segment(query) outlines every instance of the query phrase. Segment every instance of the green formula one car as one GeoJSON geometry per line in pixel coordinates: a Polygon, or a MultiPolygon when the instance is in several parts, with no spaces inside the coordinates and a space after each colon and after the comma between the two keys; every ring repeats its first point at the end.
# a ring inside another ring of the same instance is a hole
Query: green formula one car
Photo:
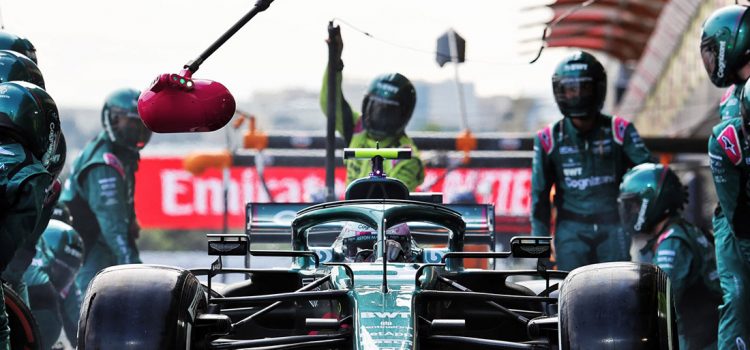
{"type": "Polygon", "coordinates": [[[382,162],[408,158],[408,149],[345,150],[345,157],[366,157],[374,160],[371,177],[354,181],[347,189],[346,200],[315,205],[248,203],[245,235],[209,235],[208,254],[224,256],[288,256],[292,262],[289,268],[261,269],[227,269],[218,260],[210,268],[193,270],[155,265],[123,265],[105,269],[93,279],[85,297],[78,331],[79,349],[457,349],[671,349],[678,347],[669,284],[664,273],[653,265],[621,262],[591,265],[568,272],[546,270],[541,261],[550,256],[550,237],[514,237],[507,251],[494,251],[494,212],[491,205],[442,205],[437,194],[410,194],[403,184],[382,174],[382,162]],[[496,259],[539,258],[537,269],[507,270],[492,268],[496,259]],[[292,250],[252,250],[251,243],[291,241],[292,250]],[[245,280],[224,285],[212,283],[212,277],[227,273],[242,273],[245,280]],[[468,268],[469,262],[479,260],[490,263],[488,269],[468,268]],[[469,252],[464,249],[468,245],[486,246],[488,251],[469,252]],[[205,285],[197,279],[200,275],[209,276],[205,285]]]}

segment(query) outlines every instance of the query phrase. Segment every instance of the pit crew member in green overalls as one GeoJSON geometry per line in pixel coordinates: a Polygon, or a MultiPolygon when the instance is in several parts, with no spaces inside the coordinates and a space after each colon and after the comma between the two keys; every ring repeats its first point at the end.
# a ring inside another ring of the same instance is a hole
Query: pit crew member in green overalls
{"type": "MultiPolygon", "coordinates": [[[[341,56],[343,41],[339,33],[334,39],[337,61],[336,84],[337,92],[336,129],[345,141],[347,147],[356,148],[398,148],[412,148],[412,159],[385,161],[383,165],[387,176],[401,180],[410,191],[414,191],[424,180],[424,167],[415,144],[405,133],[405,129],[412,115],[416,102],[416,91],[411,82],[404,76],[398,73],[383,74],[375,78],[371,83],[362,102],[362,114],[353,111],[345,99],[341,90],[343,63],[341,56]]],[[[370,160],[345,160],[347,170],[346,185],[357,179],[367,177],[371,171],[370,160]]],[[[327,69],[320,94],[320,102],[323,113],[327,112],[328,90],[327,69]]]]}
{"type": "Polygon", "coordinates": [[[104,130],[85,146],[82,152],[74,161],[69,179],[65,183],[61,200],[69,209],[73,217],[73,227],[83,238],[86,249],[83,266],[76,277],[76,284],[81,291],[85,291],[90,281],[98,271],[110,266],[123,264],[142,263],[135,241],[140,231],[135,215],[134,206],[135,175],[140,157],[139,152],[149,141],[151,133],[142,123],[137,110],[138,90],[125,88],[114,91],[106,99],[102,110],[101,119],[104,130]]]}
{"type": "Polygon", "coordinates": [[[723,295],[718,328],[718,348],[723,349],[746,349],[750,340],[750,232],[748,224],[750,219],[750,207],[748,190],[750,169],[748,168],[747,125],[748,118],[746,113],[747,81],[750,76],[750,31],[750,13],[745,6],[732,5],[720,8],[712,13],[703,24],[700,47],[701,57],[710,80],[717,87],[741,86],[740,118],[729,118],[713,128],[709,144],[709,160],[719,203],[713,219],[717,264],[723,295]]]}
{"type": "MultiPolygon", "coordinates": [[[[3,273],[2,277],[15,292],[28,304],[28,297],[26,287],[22,280],[22,275],[31,262],[35,253],[35,245],[42,233],[51,214],[53,206],[60,194],[61,186],[57,178],[65,165],[66,155],[65,138],[60,132],[56,153],[51,157],[46,167],[55,179],[48,189],[50,198],[42,213],[39,222],[44,224],[39,226],[35,232],[27,235],[23,244],[19,247],[3,273]]],[[[0,50],[0,82],[15,81],[23,81],[31,83],[43,89],[45,88],[45,83],[41,72],[35,63],[29,58],[17,52],[8,50],[0,50]]],[[[10,34],[0,31],[0,47],[8,46],[12,43],[25,43],[20,39],[12,42],[6,39],[10,34]]]]}
{"type": "Polygon", "coordinates": [[[75,276],[82,265],[84,250],[83,241],[76,231],[70,226],[72,219],[67,209],[61,203],[55,207],[53,215],[42,236],[38,241],[36,247],[36,254],[31,264],[25,272],[23,278],[29,292],[29,302],[32,313],[40,329],[42,348],[49,349],[53,347],[58,339],[62,330],[65,330],[66,337],[72,346],[76,346],[77,327],[82,296],[75,284],[75,276]]]}
{"type": "Polygon", "coordinates": [[[687,194],[678,177],[669,167],[660,164],[644,163],[633,168],[624,175],[620,188],[618,202],[621,221],[624,228],[634,233],[648,234],[650,238],[641,251],[642,256],[652,256],[652,262],[666,272],[670,280],[677,313],[680,349],[716,349],[718,322],[718,307],[721,301],[721,292],[718,273],[716,269],[715,251],[711,236],[682,218],[682,210],[687,200],[687,194]]]}
{"type": "MultiPolygon", "coordinates": [[[[41,87],[25,82],[0,82],[0,273],[4,272],[17,251],[33,233],[46,226],[48,218],[43,213],[45,206],[51,205],[54,195],[48,191],[53,181],[53,176],[48,169],[60,138],[60,122],[55,102],[41,87]]],[[[10,332],[4,303],[0,303],[0,350],[9,349],[8,337],[10,332]]],[[[0,300],[4,299],[0,287],[0,300]]]]}
{"type": "Polygon", "coordinates": [[[584,265],[601,262],[630,260],[631,236],[620,227],[617,206],[618,187],[622,176],[630,167],[651,160],[651,154],[642,141],[634,126],[626,119],[601,113],[606,94],[606,73],[600,62],[592,55],[581,50],[565,58],[557,67],[551,79],[555,100],[564,117],[539,131],[534,142],[534,156],[532,168],[532,201],[531,214],[532,234],[536,236],[547,236],[551,234],[551,211],[553,203],[557,211],[557,217],[554,239],[557,267],[562,270],[570,270],[584,265]],[[550,198],[550,191],[554,184],[555,190],[554,203],[550,198]]]}

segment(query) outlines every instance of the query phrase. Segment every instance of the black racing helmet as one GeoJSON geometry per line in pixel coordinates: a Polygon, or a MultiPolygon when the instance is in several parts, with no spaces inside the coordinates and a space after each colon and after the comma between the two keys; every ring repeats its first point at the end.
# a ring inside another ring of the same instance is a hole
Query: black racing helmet
{"type": "Polygon", "coordinates": [[[0,50],[10,50],[21,54],[27,57],[31,60],[36,64],[38,64],[36,53],[36,50],[33,44],[27,39],[11,33],[4,31],[0,30],[0,50]]]}
{"type": "Polygon", "coordinates": [[[715,11],[705,20],[702,29],[700,48],[701,56],[706,70],[712,83],[718,87],[724,87],[743,82],[737,75],[737,71],[750,61],[750,19],[747,15],[748,7],[736,5],[722,7],[715,11]]]}
{"type": "Polygon", "coordinates": [[[51,165],[59,143],[61,131],[60,122],[56,105],[51,96],[39,86],[24,81],[0,82],[0,133],[8,135],[26,147],[47,169],[51,165]]]}
{"type": "Polygon", "coordinates": [[[101,114],[102,124],[110,139],[114,143],[125,147],[135,151],[142,149],[149,141],[152,133],[143,123],[138,113],[137,105],[140,92],[134,89],[126,88],[116,90],[106,98],[101,114]]]}
{"type": "Polygon", "coordinates": [[[25,81],[36,85],[44,89],[45,85],[42,74],[38,67],[32,60],[25,56],[14,51],[8,50],[0,50],[0,82],[15,81],[25,81]]]}
{"type": "Polygon", "coordinates": [[[579,51],[562,60],[558,65],[552,77],[552,86],[555,100],[561,112],[565,117],[576,118],[589,118],[597,115],[602,109],[606,95],[607,85],[606,73],[601,63],[592,55],[584,51],[579,51]]]}
{"type": "Polygon", "coordinates": [[[363,126],[370,136],[378,140],[388,137],[400,135],[404,130],[410,119],[416,103],[416,91],[409,79],[398,73],[391,73],[377,76],[370,85],[363,101],[363,126]]]}

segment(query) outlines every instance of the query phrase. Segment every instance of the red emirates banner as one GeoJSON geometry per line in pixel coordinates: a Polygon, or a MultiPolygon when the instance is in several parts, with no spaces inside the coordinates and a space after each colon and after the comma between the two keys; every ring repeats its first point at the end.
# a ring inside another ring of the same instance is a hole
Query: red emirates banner
{"type": "MultiPolygon", "coordinates": [[[[182,158],[142,158],[136,176],[135,204],[137,216],[143,229],[222,229],[224,211],[223,172],[218,169],[209,169],[199,176],[195,176],[183,169],[182,158]]],[[[530,209],[531,170],[526,168],[510,169],[487,169],[481,168],[457,169],[445,174],[445,168],[426,169],[424,185],[419,189],[443,193],[445,202],[460,197],[465,198],[472,195],[478,203],[494,203],[496,216],[528,217],[530,209]]],[[[263,176],[274,202],[311,202],[325,198],[325,169],[321,167],[265,167],[263,176]]],[[[227,196],[229,228],[240,228],[244,226],[245,204],[249,202],[268,202],[269,198],[254,167],[232,167],[230,172],[227,196]]],[[[345,168],[336,168],[336,192],[339,198],[343,198],[345,187],[345,168]]]]}

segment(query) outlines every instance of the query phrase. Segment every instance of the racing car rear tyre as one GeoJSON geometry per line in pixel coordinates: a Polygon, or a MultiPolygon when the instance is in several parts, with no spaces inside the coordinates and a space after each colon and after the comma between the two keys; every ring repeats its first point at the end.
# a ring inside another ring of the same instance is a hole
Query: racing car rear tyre
{"type": "Polygon", "coordinates": [[[196,316],[206,308],[206,297],[198,279],[189,271],[165,266],[149,265],[121,265],[102,270],[92,280],[81,307],[81,316],[78,333],[79,344],[77,349],[192,349],[192,326],[196,316]]]}
{"type": "Polygon", "coordinates": [[[616,262],[590,265],[573,270],[565,279],[560,290],[559,305],[559,320],[560,342],[562,350],[569,349],[674,349],[678,348],[676,323],[670,288],[666,274],[655,265],[625,262],[616,262]]]}
{"type": "Polygon", "coordinates": [[[6,311],[8,315],[9,326],[11,330],[10,337],[10,343],[11,349],[36,350],[41,350],[41,338],[37,324],[29,308],[18,295],[10,288],[3,283],[4,300],[6,311]]]}

